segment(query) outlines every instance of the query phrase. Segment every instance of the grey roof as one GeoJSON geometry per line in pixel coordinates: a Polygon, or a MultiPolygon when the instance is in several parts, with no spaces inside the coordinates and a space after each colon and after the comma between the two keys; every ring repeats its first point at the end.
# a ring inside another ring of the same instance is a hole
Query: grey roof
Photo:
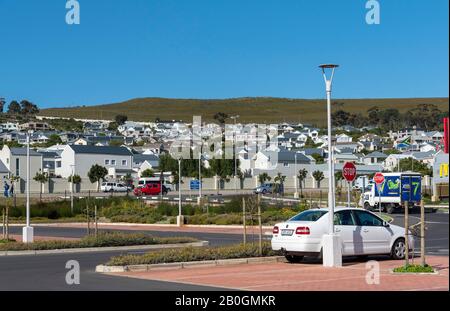
{"type": "Polygon", "coordinates": [[[385,154],[381,152],[375,151],[365,156],[365,158],[386,158],[389,157],[385,154]]]}
{"type": "Polygon", "coordinates": [[[75,153],[82,154],[101,154],[116,155],[133,156],[132,152],[128,149],[124,147],[106,146],[77,145],[70,145],[70,146],[74,151],[75,153]]]}
{"type": "MultiPolygon", "coordinates": [[[[27,154],[27,148],[12,147],[14,148],[10,148],[11,152],[12,155],[19,156],[26,156],[27,154]]],[[[30,149],[30,156],[42,156],[42,154],[32,149],[30,149]]]]}
{"type": "Polygon", "coordinates": [[[302,149],[299,151],[304,152],[305,155],[309,155],[318,154],[322,156],[323,156],[324,152],[324,150],[319,148],[304,148],[306,149],[302,149]]]}
{"type": "Polygon", "coordinates": [[[0,159],[0,173],[9,173],[9,170],[8,169],[0,159]]]}
{"type": "Polygon", "coordinates": [[[141,163],[145,161],[151,162],[158,161],[159,163],[159,157],[153,154],[134,154],[133,159],[134,162],[138,162],[141,163]]]}
{"type": "Polygon", "coordinates": [[[302,163],[306,163],[307,164],[311,163],[311,159],[306,156],[302,153],[299,153],[287,151],[280,151],[278,154],[278,162],[282,162],[295,163],[295,156],[297,153],[296,159],[298,164],[302,163]]]}

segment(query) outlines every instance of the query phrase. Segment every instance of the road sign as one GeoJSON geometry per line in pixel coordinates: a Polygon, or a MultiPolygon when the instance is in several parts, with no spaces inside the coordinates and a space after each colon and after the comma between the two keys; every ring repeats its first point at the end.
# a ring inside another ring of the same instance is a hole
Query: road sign
{"type": "Polygon", "coordinates": [[[403,202],[413,202],[418,203],[420,202],[422,198],[421,194],[422,190],[421,185],[421,175],[419,174],[403,174],[401,178],[401,198],[403,202]]]}
{"type": "Polygon", "coordinates": [[[198,180],[191,180],[190,183],[190,190],[199,190],[200,188],[200,181],[198,180]]]}
{"type": "Polygon", "coordinates": [[[354,164],[350,162],[346,162],[343,167],[342,174],[345,179],[349,182],[353,182],[355,180],[356,176],[356,168],[354,164]]]}
{"type": "Polygon", "coordinates": [[[375,174],[373,179],[376,184],[378,185],[382,184],[385,180],[384,175],[380,172],[379,172],[375,174]]]}

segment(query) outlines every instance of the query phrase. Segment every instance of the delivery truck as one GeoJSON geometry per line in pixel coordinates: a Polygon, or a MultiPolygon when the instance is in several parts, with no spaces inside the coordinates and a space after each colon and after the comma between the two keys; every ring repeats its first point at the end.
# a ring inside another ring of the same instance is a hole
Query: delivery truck
{"type": "Polygon", "coordinates": [[[408,206],[413,206],[420,203],[421,199],[421,174],[412,172],[399,172],[395,173],[383,173],[385,179],[383,183],[377,186],[372,179],[362,195],[361,200],[361,205],[368,210],[380,210],[380,204],[381,206],[381,210],[390,214],[402,207],[404,202],[409,202],[408,206]]]}

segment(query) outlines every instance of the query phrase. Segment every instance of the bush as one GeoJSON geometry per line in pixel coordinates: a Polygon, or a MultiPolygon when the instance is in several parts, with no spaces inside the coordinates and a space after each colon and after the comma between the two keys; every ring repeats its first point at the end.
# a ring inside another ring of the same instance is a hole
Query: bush
{"type": "Polygon", "coordinates": [[[405,267],[406,266],[398,267],[393,269],[393,272],[400,273],[432,273],[435,271],[434,270],[431,266],[427,265],[424,266],[420,265],[408,265],[405,267]]]}
{"type": "MultiPolygon", "coordinates": [[[[253,244],[248,244],[246,245],[240,244],[228,246],[198,248],[190,247],[179,249],[171,249],[161,250],[157,252],[149,252],[143,255],[124,255],[112,257],[105,265],[113,266],[117,266],[145,264],[153,264],[179,262],[211,260],[228,259],[255,257],[259,257],[259,249],[257,245],[253,244]]],[[[269,243],[263,243],[262,255],[263,257],[279,255],[279,253],[272,250],[269,243]]]]}
{"type": "Polygon", "coordinates": [[[165,244],[188,243],[198,241],[197,239],[186,237],[169,237],[165,238],[155,237],[147,234],[139,233],[128,234],[113,232],[106,232],[98,235],[97,237],[93,236],[87,236],[77,241],[66,241],[62,240],[44,241],[37,241],[33,243],[20,243],[16,242],[0,243],[0,251],[38,250],[62,249],[73,248],[105,247],[116,246],[144,245],[165,244]]]}

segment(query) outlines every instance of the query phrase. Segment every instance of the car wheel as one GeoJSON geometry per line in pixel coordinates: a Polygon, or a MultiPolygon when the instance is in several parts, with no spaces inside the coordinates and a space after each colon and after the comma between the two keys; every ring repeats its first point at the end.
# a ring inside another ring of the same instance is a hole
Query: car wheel
{"type": "Polygon", "coordinates": [[[369,203],[367,202],[365,202],[364,205],[364,209],[370,211],[371,209],[371,207],[369,203]]]}
{"type": "Polygon", "coordinates": [[[391,250],[391,257],[396,260],[400,260],[405,259],[406,248],[406,244],[404,238],[398,238],[394,243],[391,250]]]}
{"type": "Polygon", "coordinates": [[[290,263],[298,263],[302,261],[304,257],[305,256],[289,255],[285,255],[286,260],[290,263]]]}
{"type": "Polygon", "coordinates": [[[389,214],[393,214],[395,210],[395,206],[391,204],[389,204],[386,208],[386,212],[389,214]]]}

